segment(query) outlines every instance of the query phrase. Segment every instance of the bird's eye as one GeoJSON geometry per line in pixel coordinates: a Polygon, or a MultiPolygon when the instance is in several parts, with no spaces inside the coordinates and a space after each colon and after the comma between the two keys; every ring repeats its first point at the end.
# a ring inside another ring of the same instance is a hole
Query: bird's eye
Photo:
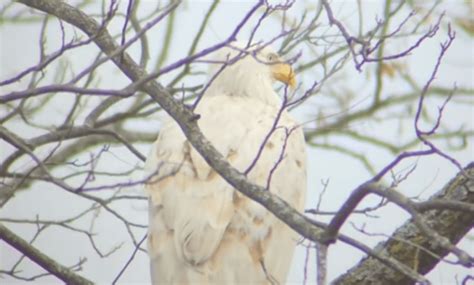
{"type": "Polygon", "coordinates": [[[272,54],[268,54],[267,56],[267,60],[270,62],[272,62],[276,59],[276,55],[271,53],[272,54]]]}

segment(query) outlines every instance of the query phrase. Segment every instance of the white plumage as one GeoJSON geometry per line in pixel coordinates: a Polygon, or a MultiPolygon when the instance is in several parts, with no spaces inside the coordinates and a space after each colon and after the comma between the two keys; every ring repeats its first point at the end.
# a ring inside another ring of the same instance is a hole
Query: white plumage
{"type": "MultiPolygon", "coordinates": [[[[259,204],[247,198],[234,189],[212,169],[186,139],[178,125],[170,119],[164,122],[158,138],[152,147],[146,166],[149,175],[155,174],[145,187],[150,197],[148,250],[151,261],[151,272],[153,284],[254,284],[285,283],[298,237],[293,231],[259,204]]],[[[198,124],[204,135],[235,168],[243,172],[251,165],[258,153],[277,116],[281,103],[272,86],[275,79],[294,85],[294,75],[288,65],[280,62],[278,58],[268,47],[249,54],[224,69],[214,80],[195,110],[200,116],[198,124]],[[263,63],[269,60],[272,64],[263,63]]],[[[283,111],[277,127],[271,135],[255,165],[247,176],[250,181],[264,187],[268,184],[270,172],[275,168],[271,178],[269,191],[279,196],[301,212],[304,204],[306,187],[306,163],[305,144],[302,130],[287,112],[283,111]]],[[[218,52],[217,60],[232,58],[241,53],[237,49],[225,48],[218,52]]]]}

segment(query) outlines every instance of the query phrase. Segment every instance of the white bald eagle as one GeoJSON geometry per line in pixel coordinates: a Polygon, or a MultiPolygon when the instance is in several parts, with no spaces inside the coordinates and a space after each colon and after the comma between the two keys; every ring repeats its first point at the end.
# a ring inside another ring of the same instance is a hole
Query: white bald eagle
{"type": "MultiPolygon", "coordinates": [[[[151,261],[152,284],[266,284],[285,283],[298,237],[292,230],[262,206],[239,193],[212,169],[186,139],[178,125],[170,119],[165,122],[147,160],[146,169],[153,175],[145,186],[149,196],[149,218],[148,251],[151,261]]],[[[245,49],[226,47],[219,51],[216,60],[223,62],[240,54],[240,58],[223,69],[219,67],[211,69],[222,71],[214,79],[194,112],[199,115],[198,125],[205,136],[235,168],[243,173],[258,159],[247,175],[249,180],[264,187],[269,186],[269,191],[285,200],[299,211],[303,210],[306,188],[306,163],[305,144],[302,129],[287,112],[283,111],[276,127],[264,144],[265,139],[271,131],[282,104],[272,86],[276,79],[294,87],[294,74],[290,66],[283,62],[269,47],[261,48],[257,46],[245,49]]]]}

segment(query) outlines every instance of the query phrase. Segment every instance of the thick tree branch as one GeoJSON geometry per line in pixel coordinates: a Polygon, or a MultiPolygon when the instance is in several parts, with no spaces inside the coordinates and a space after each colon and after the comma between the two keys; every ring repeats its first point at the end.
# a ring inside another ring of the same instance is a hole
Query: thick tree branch
{"type": "MultiPolygon", "coordinates": [[[[449,254],[449,250],[438,246],[435,242],[421,232],[415,224],[413,219],[410,219],[394,233],[389,240],[378,245],[375,250],[384,253],[388,254],[401,262],[415,269],[422,274],[426,274],[438,264],[441,258],[449,254]],[[427,252],[428,251],[439,256],[435,257],[427,252]]],[[[360,284],[361,280],[364,280],[364,284],[412,284],[413,282],[405,275],[395,271],[383,265],[377,260],[372,257],[367,257],[361,261],[354,267],[334,281],[334,284],[360,284]]],[[[470,211],[454,211],[443,208],[420,214],[428,223],[431,228],[441,235],[449,239],[451,243],[456,244],[474,225],[474,213],[470,211]]],[[[433,201],[446,200],[470,204],[474,204],[474,180],[464,176],[463,172],[459,172],[457,176],[450,181],[440,192],[429,199],[428,202],[433,201]]],[[[471,178],[474,174],[474,163],[471,164],[465,168],[465,171],[471,178]]]]}
{"type": "MultiPolygon", "coordinates": [[[[194,148],[200,153],[210,166],[214,169],[230,184],[245,195],[261,204],[276,216],[301,235],[313,241],[320,240],[321,229],[309,222],[308,218],[299,213],[283,200],[269,192],[263,187],[250,183],[244,175],[231,166],[207,139],[203,136],[198,127],[195,114],[179,101],[174,99],[163,86],[154,81],[142,79],[149,77],[146,73],[125,51],[122,55],[111,56],[114,63],[133,81],[143,81],[142,89],[160,105],[169,115],[175,119],[194,148]]],[[[95,36],[94,41],[105,54],[109,55],[114,54],[119,47],[106,29],[102,29],[96,21],[78,9],[58,0],[18,0],[23,4],[55,16],[80,29],[90,37],[95,36]]],[[[214,50],[235,40],[236,35],[247,19],[262,5],[264,1],[260,1],[246,16],[227,40],[213,47],[214,50]]]]}
{"type": "Polygon", "coordinates": [[[67,284],[94,284],[91,281],[75,273],[69,268],[65,267],[41,252],[26,241],[12,232],[2,224],[0,222],[0,238],[23,254],[50,273],[57,277],[67,284]]]}

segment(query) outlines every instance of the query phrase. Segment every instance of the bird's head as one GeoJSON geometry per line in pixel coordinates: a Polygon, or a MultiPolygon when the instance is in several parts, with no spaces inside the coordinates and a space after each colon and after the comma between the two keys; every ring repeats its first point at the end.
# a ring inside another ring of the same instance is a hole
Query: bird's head
{"type": "Polygon", "coordinates": [[[296,81],[294,72],[290,65],[282,60],[278,54],[269,46],[263,47],[256,45],[249,47],[242,43],[238,42],[234,42],[227,46],[219,50],[214,56],[210,69],[210,76],[215,79],[211,85],[214,89],[231,95],[242,96],[261,97],[267,101],[269,96],[276,97],[275,93],[272,86],[275,81],[279,81],[293,88],[295,87],[296,81]]]}
{"type": "Polygon", "coordinates": [[[276,80],[281,82],[293,88],[296,86],[296,81],[294,72],[290,64],[283,61],[277,53],[273,51],[270,47],[265,47],[253,55],[255,56],[254,60],[259,63],[255,63],[264,65],[267,70],[267,72],[270,76],[271,80],[276,80]]]}

